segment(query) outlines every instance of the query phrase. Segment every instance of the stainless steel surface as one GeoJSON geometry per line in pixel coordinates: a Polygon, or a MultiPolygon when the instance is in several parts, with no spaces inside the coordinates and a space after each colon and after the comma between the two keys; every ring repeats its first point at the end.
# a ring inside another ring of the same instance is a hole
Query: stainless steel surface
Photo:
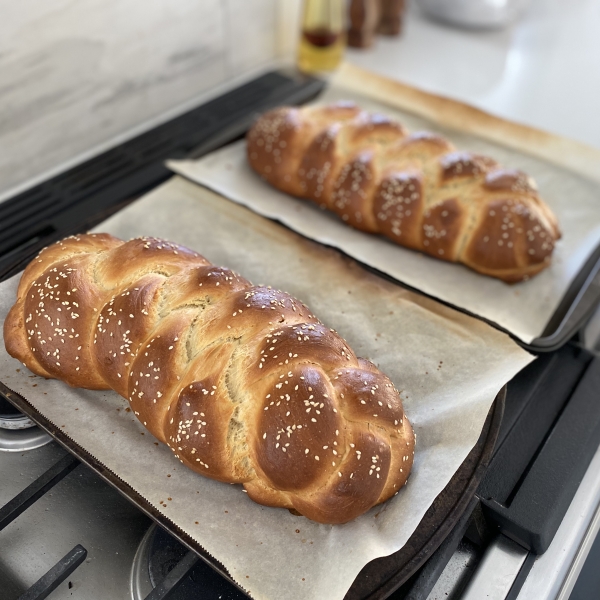
{"type": "Polygon", "coordinates": [[[600,448],[592,460],[567,512],[548,550],[536,560],[518,596],[518,600],[553,600],[557,598],[567,598],[600,526],[598,511],[600,503],[600,448]]]}
{"type": "Polygon", "coordinates": [[[481,558],[481,551],[473,544],[467,540],[463,539],[443,571],[427,598],[427,600],[454,600],[459,597],[471,577],[481,558]]]}
{"type": "Polygon", "coordinates": [[[49,435],[37,427],[22,429],[10,429],[0,428],[0,453],[5,452],[22,452],[39,448],[50,443],[52,439],[49,435]]]}
{"type": "Polygon", "coordinates": [[[130,587],[132,600],[144,600],[149,593],[153,590],[149,575],[149,553],[151,542],[156,526],[152,525],[148,530],[142,539],[135,554],[131,570],[130,587]]]}
{"type": "Polygon", "coordinates": [[[17,430],[30,428],[35,426],[35,423],[25,415],[10,415],[4,416],[3,414],[0,418],[0,429],[17,430]]]}
{"type": "Polygon", "coordinates": [[[581,571],[585,563],[600,528],[600,510],[597,509],[594,517],[587,531],[577,554],[572,564],[569,572],[562,586],[559,594],[556,600],[566,600],[569,598],[581,571]]]}
{"type": "MultiPolygon", "coordinates": [[[[537,558],[518,595],[518,600],[567,600],[600,529],[600,449],[598,449],[549,548],[544,555],[537,558]]],[[[495,587],[493,572],[500,578],[503,569],[507,578],[505,587],[510,588],[520,569],[515,567],[520,561],[507,571],[505,554],[497,548],[489,549],[479,567],[474,552],[466,555],[463,541],[449,562],[430,594],[427,600],[448,600],[477,598],[480,592],[483,598],[506,598],[495,587]],[[475,563],[476,573],[465,594],[461,594],[465,579],[469,577],[473,569],[475,563]]],[[[590,350],[600,350],[600,307],[581,333],[584,346],[590,350]]]]}
{"type": "Polygon", "coordinates": [[[516,578],[527,556],[528,552],[511,540],[500,534],[486,550],[484,557],[462,596],[462,600],[504,600],[516,578]]]}
{"type": "MultiPolygon", "coordinates": [[[[52,600],[80,598],[87,600],[131,600],[130,583],[132,562],[140,541],[148,529],[150,521],[114,490],[82,465],[77,468],[0,533],[0,597],[4,600],[14,600],[77,544],[81,544],[89,551],[86,561],[52,593],[52,600]]],[[[54,442],[42,448],[22,453],[0,453],[0,505],[4,505],[64,455],[65,451],[54,442]]]]}

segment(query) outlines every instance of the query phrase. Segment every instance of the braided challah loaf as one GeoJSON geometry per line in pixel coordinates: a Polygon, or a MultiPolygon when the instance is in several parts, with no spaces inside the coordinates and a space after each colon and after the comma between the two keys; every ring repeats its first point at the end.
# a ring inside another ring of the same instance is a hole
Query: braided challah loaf
{"type": "Polygon", "coordinates": [[[191,250],[155,238],[139,238],[125,243],[105,233],[70,237],[43,250],[24,272],[18,290],[18,298],[5,321],[4,336],[7,351],[39,376],[61,379],[73,387],[114,390],[127,399],[136,416],[156,438],[167,444],[184,464],[198,473],[225,482],[242,483],[252,499],[262,504],[293,509],[311,519],[325,523],[344,523],[395,494],[405,484],[413,462],[414,436],[393,383],[370,362],[356,357],[337,334],[323,325],[304,305],[284,292],[254,286],[231,270],[215,266],[191,250]]]}
{"type": "Polygon", "coordinates": [[[309,199],[336,213],[348,224],[363,231],[382,234],[400,245],[425,252],[437,258],[462,263],[478,272],[510,282],[516,282],[534,275],[549,265],[554,245],[560,234],[555,216],[537,194],[534,182],[520,171],[503,169],[492,159],[480,155],[456,151],[450,142],[440,136],[425,132],[409,133],[399,124],[382,115],[366,113],[350,102],[319,107],[295,108],[284,107],[269,112],[259,118],[247,135],[247,154],[251,167],[272,185],[292,195],[309,199]]]}

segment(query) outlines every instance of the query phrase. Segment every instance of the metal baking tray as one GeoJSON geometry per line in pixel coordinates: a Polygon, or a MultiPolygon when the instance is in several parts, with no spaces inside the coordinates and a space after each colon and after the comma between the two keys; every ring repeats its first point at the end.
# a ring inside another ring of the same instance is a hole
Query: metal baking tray
{"type": "MultiPolygon", "coordinates": [[[[372,561],[362,569],[346,595],[345,600],[383,600],[409,579],[436,550],[465,514],[472,501],[492,457],[500,429],[506,397],[505,385],[494,400],[477,443],[443,491],[439,494],[404,547],[395,553],[372,561]]],[[[193,551],[215,570],[237,587],[224,566],[207,552],[204,548],[186,534],[115,473],[72,440],[59,428],[38,411],[22,396],[14,392],[0,381],[0,396],[7,400],[49,434],[62,446],[101,477],[188,549],[193,551]]]]}
{"type": "MultiPolygon", "coordinates": [[[[288,72],[274,71],[265,74],[219,97],[40,184],[0,203],[0,281],[22,270],[40,249],[68,235],[88,230],[141,195],[169,178],[171,174],[164,164],[167,159],[199,157],[242,136],[259,113],[281,104],[299,104],[311,100],[324,90],[326,83],[318,79],[288,72]]],[[[600,245],[589,258],[572,283],[541,336],[527,345],[517,339],[517,343],[534,352],[549,352],[557,349],[575,336],[600,302],[600,245]]]]}
{"type": "Polygon", "coordinates": [[[556,351],[577,336],[600,305],[600,246],[598,246],[590,256],[569,287],[540,337],[527,344],[494,322],[453,304],[442,300],[397,280],[385,273],[357,260],[334,247],[331,248],[351,258],[365,269],[387,280],[421,295],[426,296],[438,302],[486,323],[495,328],[504,332],[523,348],[533,353],[544,353],[556,351]]]}
{"type": "Polygon", "coordinates": [[[533,351],[544,352],[553,351],[562,346],[581,330],[600,303],[600,246],[598,246],[590,256],[573,281],[546,327],[541,337],[532,341],[530,345],[520,344],[533,351]]]}

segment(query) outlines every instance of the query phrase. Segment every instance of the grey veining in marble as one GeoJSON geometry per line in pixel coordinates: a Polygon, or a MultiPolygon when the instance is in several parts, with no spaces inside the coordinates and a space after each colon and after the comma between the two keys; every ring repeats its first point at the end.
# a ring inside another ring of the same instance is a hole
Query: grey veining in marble
{"type": "Polygon", "coordinates": [[[158,0],[22,0],[17,3],[4,3],[0,10],[0,194],[108,144],[113,140],[225,84],[274,60],[278,54],[277,35],[277,0],[180,0],[173,2],[158,0]]]}

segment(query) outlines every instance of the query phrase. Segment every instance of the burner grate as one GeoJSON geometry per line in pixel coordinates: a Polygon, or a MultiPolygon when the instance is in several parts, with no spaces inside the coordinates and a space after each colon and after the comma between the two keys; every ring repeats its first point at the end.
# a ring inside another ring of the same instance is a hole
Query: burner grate
{"type": "Polygon", "coordinates": [[[77,545],[22,595],[20,596],[19,600],[43,600],[57,588],[79,565],[83,563],[87,555],[87,551],[82,545],[77,545]]]}

